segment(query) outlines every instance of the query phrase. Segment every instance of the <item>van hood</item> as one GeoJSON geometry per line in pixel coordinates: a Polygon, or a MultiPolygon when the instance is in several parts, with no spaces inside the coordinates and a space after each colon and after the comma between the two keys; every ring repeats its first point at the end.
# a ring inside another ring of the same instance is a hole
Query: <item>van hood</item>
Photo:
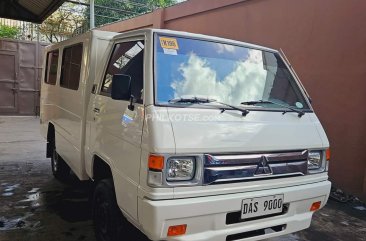
{"type": "Polygon", "coordinates": [[[327,138],[319,121],[314,113],[307,113],[299,119],[297,113],[291,112],[286,113],[267,111],[252,111],[246,116],[242,116],[241,112],[233,110],[227,110],[223,112],[219,109],[176,108],[169,107],[167,110],[173,133],[176,153],[232,153],[280,151],[310,149],[327,148],[329,145],[327,138]]]}

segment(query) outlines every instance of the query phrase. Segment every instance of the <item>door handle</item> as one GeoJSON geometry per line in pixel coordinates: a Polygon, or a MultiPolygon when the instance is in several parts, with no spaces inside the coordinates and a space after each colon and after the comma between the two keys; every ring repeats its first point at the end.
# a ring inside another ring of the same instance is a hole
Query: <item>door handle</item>
{"type": "Polygon", "coordinates": [[[96,113],[100,113],[100,109],[99,108],[95,108],[92,110],[96,113]]]}
{"type": "Polygon", "coordinates": [[[96,93],[96,89],[97,85],[95,83],[92,88],[92,94],[95,94],[96,93]]]}

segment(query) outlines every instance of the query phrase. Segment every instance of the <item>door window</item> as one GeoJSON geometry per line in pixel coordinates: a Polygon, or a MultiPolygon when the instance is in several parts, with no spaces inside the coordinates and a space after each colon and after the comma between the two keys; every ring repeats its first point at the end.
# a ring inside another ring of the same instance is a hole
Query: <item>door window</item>
{"type": "Polygon", "coordinates": [[[55,85],[57,76],[58,60],[59,54],[59,50],[55,50],[47,53],[46,66],[46,70],[45,83],[53,85],[55,85]]]}
{"type": "Polygon", "coordinates": [[[74,90],[78,90],[80,80],[81,64],[82,58],[83,46],[82,44],[78,44],[73,46],[65,48],[63,51],[62,63],[62,67],[60,81],[60,86],[66,88],[74,90]]]}
{"type": "Polygon", "coordinates": [[[114,74],[120,74],[129,75],[131,78],[131,93],[135,98],[137,103],[143,103],[143,69],[144,41],[130,41],[132,42],[127,42],[116,44],[113,50],[106,72],[103,82],[101,92],[102,95],[110,96],[111,90],[111,85],[112,79],[114,74]]]}

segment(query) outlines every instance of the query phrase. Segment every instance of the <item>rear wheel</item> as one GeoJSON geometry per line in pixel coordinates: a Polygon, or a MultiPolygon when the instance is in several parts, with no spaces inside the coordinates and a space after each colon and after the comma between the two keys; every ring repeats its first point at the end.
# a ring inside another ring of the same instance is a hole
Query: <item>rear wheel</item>
{"type": "Polygon", "coordinates": [[[51,162],[52,172],[56,179],[57,179],[64,182],[68,180],[70,177],[70,168],[57,152],[55,147],[54,146],[53,151],[51,158],[51,162]]]}

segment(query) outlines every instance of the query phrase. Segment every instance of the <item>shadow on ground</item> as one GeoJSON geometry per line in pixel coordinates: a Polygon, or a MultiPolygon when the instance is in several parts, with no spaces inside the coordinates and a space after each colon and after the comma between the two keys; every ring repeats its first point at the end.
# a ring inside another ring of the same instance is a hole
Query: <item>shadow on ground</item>
{"type": "Polygon", "coordinates": [[[79,182],[75,181],[66,185],[58,182],[54,179],[49,170],[49,163],[44,161],[38,161],[36,162],[2,163],[0,170],[1,181],[0,186],[1,203],[0,212],[0,241],[11,240],[17,241],[30,240],[38,241],[45,240],[94,240],[94,235],[92,228],[89,195],[90,186],[88,182],[79,182]]]}

